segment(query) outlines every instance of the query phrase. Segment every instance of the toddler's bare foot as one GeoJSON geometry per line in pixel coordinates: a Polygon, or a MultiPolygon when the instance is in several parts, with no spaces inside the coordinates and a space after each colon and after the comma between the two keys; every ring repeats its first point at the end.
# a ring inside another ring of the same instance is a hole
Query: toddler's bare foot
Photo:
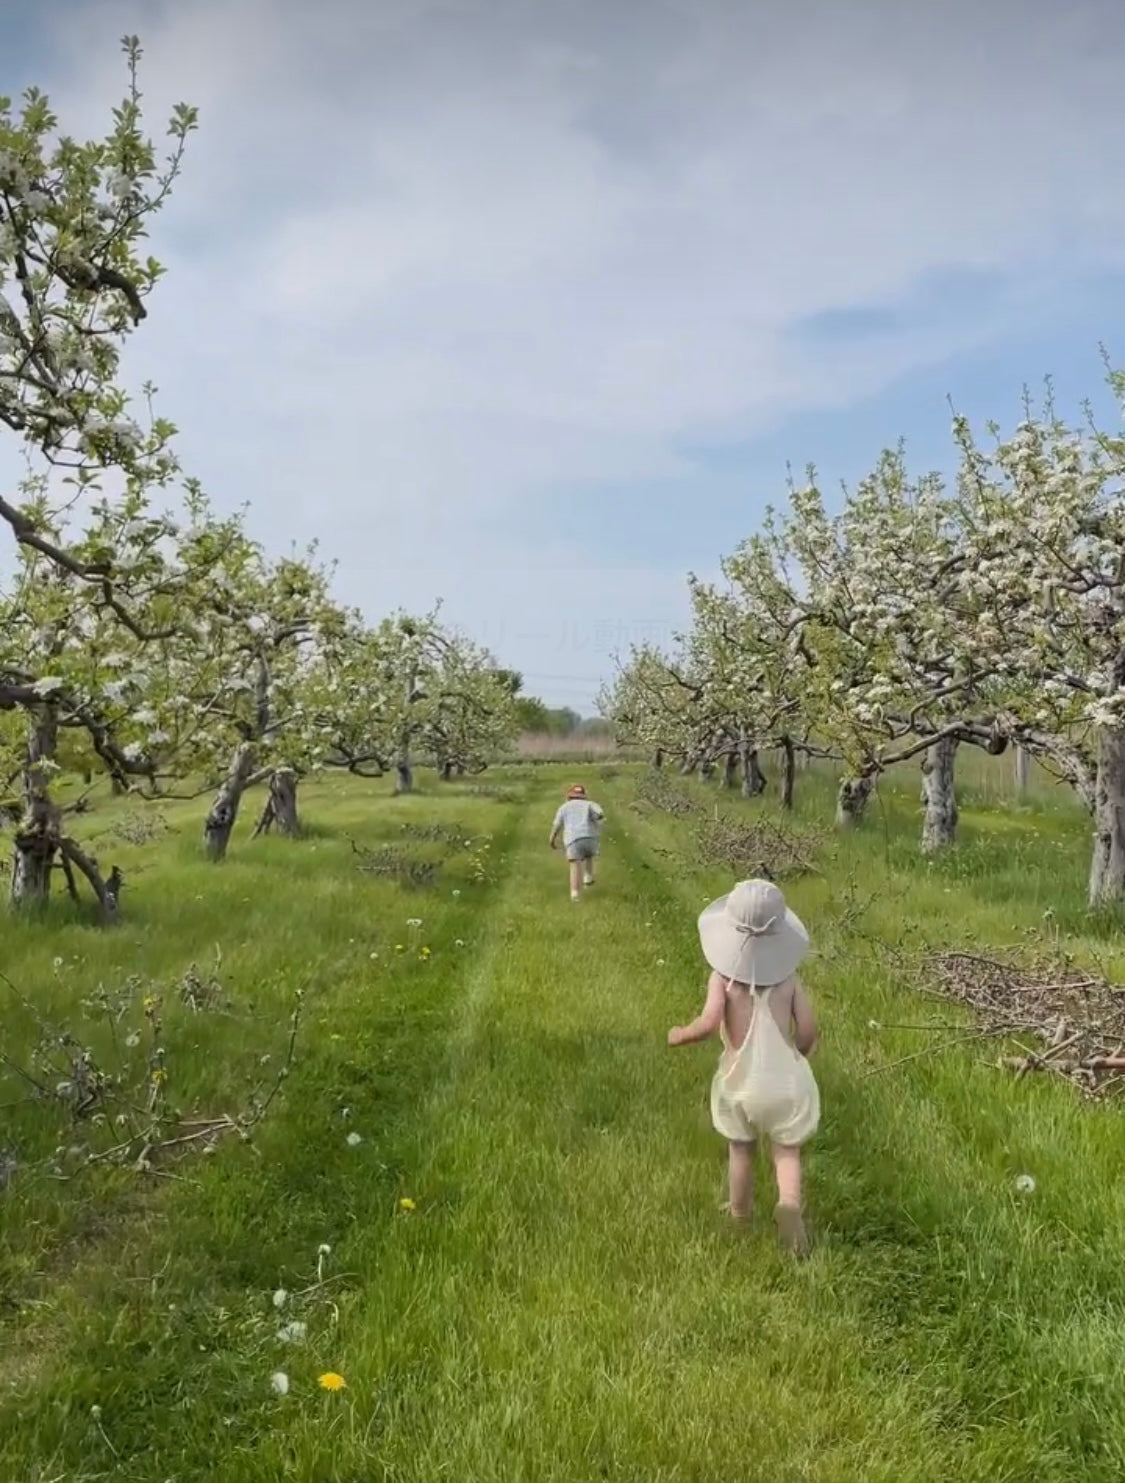
{"type": "Polygon", "coordinates": [[[775,1220],[779,1239],[783,1247],[795,1257],[802,1258],[807,1257],[809,1250],[809,1240],[801,1210],[795,1207],[779,1204],[775,1210],[775,1220]]]}
{"type": "Polygon", "coordinates": [[[728,1215],[735,1224],[741,1227],[751,1224],[753,1216],[753,1209],[752,1204],[747,1206],[744,1210],[736,1210],[728,1200],[720,1206],[721,1213],[728,1215]]]}

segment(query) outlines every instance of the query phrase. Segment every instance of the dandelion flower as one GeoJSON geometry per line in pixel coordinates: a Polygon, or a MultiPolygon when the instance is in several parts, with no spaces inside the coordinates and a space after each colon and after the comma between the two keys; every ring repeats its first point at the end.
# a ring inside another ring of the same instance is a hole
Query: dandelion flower
{"type": "Polygon", "coordinates": [[[402,1197],[399,1201],[399,1209],[405,1212],[410,1212],[416,1210],[416,1205],[413,1199],[409,1197],[402,1197]]]}
{"type": "Polygon", "coordinates": [[[1020,1174],[1015,1181],[1016,1190],[1022,1194],[1029,1194],[1033,1193],[1036,1187],[1036,1183],[1033,1177],[1029,1174],[1020,1174]]]}
{"type": "Polygon", "coordinates": [[[662,958],[656,960],[656,966],[661,967],[665,966],[665,960],[662,958]]]}
{"type": "Polygon", "coordinates": [[[404,944],[399,943],[395,945],[395,949],[396,953],[401,953],[405,951],[405,947],[404,944]]]}
{"type": "Polygon", "coordinates": [[[332,1248],[328,1243],[321,1243],[318,1247],[318,1256],[326,1256],[331,1254],[332,1248]]]}
{"type": "Polygon", "coordinates": [[[461,894],[461,889],[453,889],[452,894],[453,898],[459,898],[461,894]]]}
{"type": "Polygon", "coordinates": [[[421,957],[428,958],[431,956],[431,949],[427,946],[423,946],[420,950],[421,957]]]}
{"type": "Polygon", "coordinates": [[[352,1131],[347,1136],[346,1141],[349,1147],[357,1147],[362,1141],[362,1137],[358,1132],[352,1131]]]}
{"type": "Polygon", "coordinates": [[[288,1394],[290,1386],[289,1377],[283,1372],[278,1371],[271,1375],[270,1380],[271,1387],[276,1394],[280,1396],[284,1396],[288,1394]]]}
{"type": "Polygon", "coordinates": [[[288,1291],[282,1288],[278,1288],[273,1294],[272,1300],[274,1308],[278,1310],[282,1309],[287,1301],[289,1296],[288,1291]]]}
{"type": "Polygon", "coordinates": [[[326,1372],[319,1377],[318,1384],[324,1389],[331,1392],[337,1392],[346,1388],[346,1382],[342,1376],[335,1372],[326,1372]]]}
{"type": "Polygon", "coordinates": [[[456,939],[454,945],[458,948],[464,948],[465,944],[464,940],[460,939],[456,939]]]}

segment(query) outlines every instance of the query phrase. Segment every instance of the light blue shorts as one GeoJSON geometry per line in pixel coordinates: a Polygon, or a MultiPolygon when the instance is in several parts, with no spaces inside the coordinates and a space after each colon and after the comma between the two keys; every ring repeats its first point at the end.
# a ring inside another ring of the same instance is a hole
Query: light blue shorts
{"type": "Polygon", "coordinates": [[[574,840],[571,844],[566,847],[566,860],[573,862],[591,860],[598,854],[598,839],[594,835],[574,840]]]}

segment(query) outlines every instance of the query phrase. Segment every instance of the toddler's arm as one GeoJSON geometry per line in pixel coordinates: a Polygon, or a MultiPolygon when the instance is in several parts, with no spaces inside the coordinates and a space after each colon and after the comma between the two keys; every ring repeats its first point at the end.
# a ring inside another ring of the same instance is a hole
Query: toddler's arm
{"type": "Polygon", "coordinates": [[[556,813],[549,838],[549,845],[552,850],[557,848],[558,838],[563,822],[563,809],[559,808],[556,813]]]}
{"type": "Polygon", "coordinates": [[[726,986],[721,976],[712,972],[704,1006],[699,1016],[690,1025],[673,1027],[668,1033],[668,1046],[677,1046],[702,1041],[715,1034],[721,1025],[724,1013],[726,986]]]}
{"type": "Polygon", "coordinates": [[[812,1008],[802,984],[798,980],[794,989],[792,1008],[796,1047],[803,1056],[809,1056],[814,1048],[818,1038],[818,1029],[812,1008]]]}

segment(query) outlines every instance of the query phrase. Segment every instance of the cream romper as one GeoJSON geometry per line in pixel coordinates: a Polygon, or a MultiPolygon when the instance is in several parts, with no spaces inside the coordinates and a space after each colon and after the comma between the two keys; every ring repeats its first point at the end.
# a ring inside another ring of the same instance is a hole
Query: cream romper
{"type": "Polygon", "coordinates": [[[813,1136],[819,1124],[820,1106],[819,1089],[808,1061],[785,1036],[769,1006],[773,987],[752,990],[751,1020],[745,1038],[737,1050],[728,1043],[724,1024],[721,1033],[724,1047],[712,1085],[711,1106],[713,1124],[717,1132],[730,1142],[755,1142],[760,1135],[779,1145],[798,1146],[813,1136]]]}

